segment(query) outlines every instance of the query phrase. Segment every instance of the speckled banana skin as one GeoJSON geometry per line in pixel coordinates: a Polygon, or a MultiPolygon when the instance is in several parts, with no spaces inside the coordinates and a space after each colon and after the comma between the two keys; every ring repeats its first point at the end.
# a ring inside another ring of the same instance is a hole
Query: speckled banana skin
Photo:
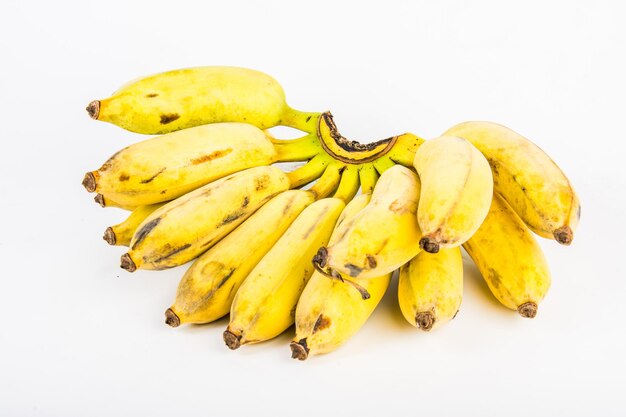
{"type": "Polygon", "coordinates": [[[455,248],[443,249],[434,254],[423,251],[400,269],[398,288],[398,297],[399,305],[403,315],[410,324],[427,332],[453,319],[460,308],[463,292],[463,265],[460,247],[455,248]]]}
{"type": "Polygon", "coordinates": [[[125,85],[115,92],[111,97],[91,102],[86,109],[92,118],[114,124],[134,132],[148,134],[162,134],[201,125],[220,122],[239,122],[251,124],[263,129],[282,124],[298,128],[306,128],[316,116],[312,113],[303,113],[293,110],[286,104],[284,91],[277,81],[262,72],[249,69],[233,67],[208,66],[169,71],[141,78],[125,85]]]}
{"type": "Polygon", "coordinates": [[[160,208],[147,217],[134,234],[128,253],[122,256],[122,267],[132,272],[137,268],[152,269],[165,269],[186,263],[207,250],[240,224],[275,194],[289,189],[290,184],[288,176],[276,167],[267,166],[248,169],[213,182],[184,195],[160,208]]]}
{"type": "Polygon", "coordinates": [[[489,209],[493,192],[493,179],[489,164],[479,150],[466,140],[452,136],[442,136],[435,139],[427,141],[419,147],[415,155],[414,166],[420,179],[421,189],[417,214],[418,223],[423,234],[420,244],[425,251],[435,253],[441,248],[450,248],[459,246],[473,235],[484,219],[489,209]]]}
{"type": "Polygon", "coordinates": [[[505,306],[511,309],[516,310],[524,317],[533,318],[536,314],[538,305],[542,300],[550,287],[551,279],[546,259],[539,245],[531,232],[520,218],[507,203],[497,193],[493,199],[492,205],[486,219],[474,236],[463,245],[476,264],[494,296],[505,306]]]}
{"type": "Polygon", "coordinates": [[[200,126],[148,139],[129,146],[118,152],[105,162],[100,169],[86,174],[85,185],[88,191],[95,191],[118,203],[133,206],[153,204],[174,199],[188,192],[232,173],[251,167],[268,165],[274,162],[276,154],[273,144],[265,132],[253,126],[241,123],[220,123],[210,125],[200,126]]]}
{"type": "Polygon", "coordinates": [[[496,123],[472,121],[459,124],[449,129],[445,134],[465,138],[477,147],[487,158],[492,168],[494,180],[494,189],[504,198],[531,229],[540,236],[557,240],[560,244],[570,244],[580,217],[580,202],[567,177],[548,155],[532,142],[513,131],[496,123]]]}

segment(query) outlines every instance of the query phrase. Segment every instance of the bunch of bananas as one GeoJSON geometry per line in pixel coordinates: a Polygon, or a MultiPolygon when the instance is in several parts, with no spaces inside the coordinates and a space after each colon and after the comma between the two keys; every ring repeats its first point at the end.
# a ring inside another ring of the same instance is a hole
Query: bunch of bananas
{"type": "Polygon", "coordinates": [[[282,86],[265,74],[247,69],[228,67],[201,67],[161,73],[127,84],[107,99],[91,102],[86,109],[92,118],[109,122],[131,131],[156,136],[131,145],[114,154],[98,170],[86,173],[82,184],[100,204],[132,211],[125,221],[105,230],[104,238],[109,244],[129,246],[120,266],[130,272],[140,269],[161,270],[194,261],[181,279],[174,302],[164,313],[167,325],[212,322],[230,313],[230,322],[222,337],[230,349],[276,337],[296,322],[291,356],[304,361],[309,355],[331,351],[351,337],[364,324],[388,288],[393,272],[399,269],[398,302],[407,322],[426,332],[454,318],[461,304],[463,284],[461,245],[473,259],[493,294],[503,305],[528,318],[533,318],[551,283],[546,259],[531,232],[569,246],[581,212],[578,199],[566,176],[538,146],[504,126],[487,122],[466,122],[452,127],[440,137],[426,141],[408,132],[366,145],[341,136],[330,113],[306,113],[287,106],[282,86]],[[293,140],[277,140],[266,129],[280,124],[304,131],[304,136],[293,140]],[[289,173],[280,169],[273,163],[307,161],[289,173]]]}

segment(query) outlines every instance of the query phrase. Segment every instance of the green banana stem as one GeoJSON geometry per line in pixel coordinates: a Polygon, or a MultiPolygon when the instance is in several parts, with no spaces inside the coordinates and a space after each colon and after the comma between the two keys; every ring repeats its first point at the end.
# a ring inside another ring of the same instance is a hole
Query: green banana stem
{"type": "Polygon", "coordinates": [[[338,187],[333,197],[341,199],[346,203],[350,201],[355,196],[358,191],[359,187],[359,171],[358,166],[352,165],[346,166],[341,175],[341,179],[338,187]]]}
{"type": "Polygon", "coordinates": [[[313,133],[317,132],[318,123],[321,113],[317,112],[303,112],[287,106],[281,118],[280,124],[286,126],[294,128],[309,133],[313,133]]]}
{"type": "Polygon", "coordinates": [[[310,134],[300,138],[289,140],[283,140],[272,138],[271,139],[276,151],[276,155],[275,162],[289,162],[309,160],[321,152],[321,146],[317,137],[315,134],[310,134]]]}
{"type": "Polygon", "coordinates": [[[304,165],[293,171],[286,174],[290,181],[290,188],[298,188],[313,181],[321,176],[331,161],[330,157],[324,154],[319,154],[304,165]]]}
{"type": "Polygon", "coordinates": [[[389,156],[384,156],[374,161],[373,164],[377,172],[382,175],[386,170],[397,164],[388,157],[389,156]]]}
{"type": "Polygon", "coordinates": [[[362,165],[359,170],[359,175],[361,186],[361,190],[363,194],[370,194],[373,192],[376,182],[378,181],[379,175],[372,163],[367,163],[369,164],[362,165]]]}
{"type": "Polygon", "coordinates": [[[316,183],[311,187],[309,191],[313,193],[316,199],[320,199],[328,196],[331,192],[335,190],[340,182],[341,174],[341,170],[342,166],[339,164],[332,164],[327,167],[322,175],[316,183]]]}

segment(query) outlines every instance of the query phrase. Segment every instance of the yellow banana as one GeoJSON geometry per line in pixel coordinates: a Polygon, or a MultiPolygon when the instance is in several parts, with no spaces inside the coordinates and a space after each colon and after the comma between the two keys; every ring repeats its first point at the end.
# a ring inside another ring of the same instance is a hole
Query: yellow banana
{"type": "Polygon", "coordinates": [[[495,191],[501,195],[532,230],[542,237],[554,239],[561,244],[568,245],[572,242],[574,233],[580,217],[580,202],[567,177],[548,155],[532,142],[508,128],[494,123],[473,121],[459,124],[449,129],[445,134],[465,138],[477,147],[488,159],[493,173],[495,191]]]}
{"type": "Polygon", "coordinates": [[[132,205],[121,204],[108,198],[101,194],[96,194],[94,197],[94,201],[102,207],[104,208],[113,207],[118,208],[129,211],[133,211],[140,206],[132,205]]]}
{"type": "Polygon", "coordinates": [[[345,205],[342,199],[335,198],[326,198],[317,201],[306,208],[277,242],[250,273],[237,292],[231,308],[230,322],[224,334],[224,340],[229,349],[236,349],[242,344],[259,342],[270,339],[280,334],[294,322],[295,308],[299,297],[314,270],[311,260],[317,249],[327,243],[336,221],[345,205]]]}
{"type": "Polygon", "coordinates": [[[107,228],[104,233],[103,238],[108,244],[113,245],[128,246],[130,243],[133,235],[141,223],[152,213],[157,209],[164,205],[166,203],[159,203],[155,204],[137,207],[123,222],[107,228]]]}
{"type": "Polygon", "coordinates": [[[383,172],[375,187],[370,203],[347,225],[345,232],[340,235],[335,243],[326,248],[320,248],[315,261],[319,268],[324,268],[353,277],[366,278],[379,277],[395,270],[415,256],[420,250],[419,243],[421,236],[416,217],[420,188],[418,176],[409,169],[400,165],[396,165],[383,172]]]}
{"type": "Polygon", "coordinates": [[[240,285],[260,260],[266,254],[305,207],[314,202],[314,194],[308,191],[290,190],[281,193],[274,197],[238,227],[196,260],[185,274],[179,284],[174,304],[166,311],[166,323],[173,327],[186,323],[206,323],[219,319],[228,313],[234,297],[240,285]]]}
{"type": "Polygon", "coordinates": [[[275,161],[276,153],[271,140],[263,131],[251,125],[240,123],[219,123],[196,127],[151,138],[129,146],[116,153],[97,170],[86,174],[82,183],[89,192],[95,191],[120,204],[132,206],[146,205],[171,200],[208,183],[232,173],[256,166],[269,165],[275,161]]]}
{"type": "Polygon", "coordinates": [[[428,331],[454,318],[461,305],[463,290],[463,267],[460,247],[443,249],[436,254],[421,252],[407,264],[403,265],[400,270],[398,286],[398,298],[400,309],[408,322],[424,331],[428,331]]]}
{"type": "Polygon", "coordinates": [[[242,222],[274,195],[289,188],[289,177],[277,167],[266,166],[253,168],[239,172],[213,182],[182,196],[158,209],[148,216],[138,228],[132,239],[129,251],[121,257],[121,267],[131,272],[138,268],[153,269],[164,269],[180,265],[194,258],[208,249],[242,222]]]}
{"type": "Polygon", "coordinates": [[[551,279],[546,260],[542,251],[529,229],[514,211],[499,195],[495,194],[489,213],[481,226],[472,238],[463,245],[467,252],[473,259],[492,292],[499,301],[508,308],[516,310],[524,317],[531,318],[535,317],[539,303],[544,297],[550,286],[551,279]]]}
{"type": "MultiPolygon", "coordinates": [[[[332,279],[315,270],[298,301],[295,315],[296,335],[291,345],[292,357],[304,361],[309,355],[329,352],[335,349],[355,334],[364,324],[382,298],[389,284],[391,274],[369,279],[356,279],[352,282],[361,287],[362,291],[366,291],[369,295],[368,299],[363,299],[362,293],[338,279],[332,279]]],[[[345,224],[350,222],[352,218],[366,206],[370,199],[371,194],[361,194],[348,203],[339,218],[329,242],[331,245],[343,232],[345,224]]]]}
{"type": "Polygon", "coordinates": [[[124,85],[109,98],[93,101],[87,107],[87,111],[93,119],[109,122],[134,132],[148,134],[161,134],[205,124],[220,122],[241,122],[251,124],[263,129],[279,125],[285,125],[312,132],[316,127],[319,114],[296,111],[286,104],[283,90],[276,80],[261,72],[243,68],[231,67],[207,66],[169,71],[141,78],[124,85]]]}
{"type": "Polygon", "coordinates": [[[422,144],[415,154],[414,165],[420,179],[421,189],[417,214],[418,223],[423,234],[420,244],[421,248],[430,253],[436,253],[441,248],[449,248],[459,246],[473,235],[486,216],[490,206],[493,193],[493,180],[489,164],[483,155],[467,140],[451,136],[442,136],[422,144]]]}

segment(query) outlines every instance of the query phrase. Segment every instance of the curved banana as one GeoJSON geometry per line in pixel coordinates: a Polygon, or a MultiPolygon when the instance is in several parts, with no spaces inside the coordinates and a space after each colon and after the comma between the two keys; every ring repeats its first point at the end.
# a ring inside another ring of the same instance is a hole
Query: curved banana
{"type": "Polygon", "coordinates": [[[514,211],[499,195],[495,194],[489,213],[481,226],[472,238],[466,242],[463,246],[476,264],[491,291],[502,304],[511,309],[516,310],[524,317],[531,318],[535,317],[539,303],[544,297],[550,287],[551,279],[546,260],[542,251],[529,229],[514,211]]]}
{"type": "MultiPolygon", "coordinates": [[[[389,284],[391,274],[369,279],[356,279],[352,282],[370,295],[367,299],[363,299],[362,293],[338,279],[332,279],[315,270],[302,293],[297,304],[295,317],[296,335],[290,346],[292,351],[292,357],[304,361],[309,355],[329,352],[335,349],[355,334],[364,324],[382,298],[389,284]]],[[[338,220],[329,242],[330,245],[343,233],[345,224],[350,222],[369,202],[371,194],[360,194],[347,204],[338,220]]]]}
{"type": "Polygon", "coordinates": [[[224,340],[229,349],[236,349],[243,344],[259,342],[270,339],[280,334],[293,324],[296,305],[301,293],[314,270],[311,260],[317,249],[327,243],[336,221],[345,205],[340,198],[326,198],[317,201],[304,209],[285,233],[249,274],[237,292],[231,308],[230,322],[224,333],[224,340]]]}
{"type": "Polygon", "coordinates": [[[466,138],[483,153],[490,163],[494,179],[494,188],[511,206],[527,225],[537,234],[543,237],[554,239],[561,244],[568,245],[572,242],[574,233],[580,217],[580,202],[567,177],[548,155],[532,142],[513,131],[497,123],[472,121],[459,124],[449,129],[445,134],[466,138]]]}
{"type": "Polygon", "coordinates": [[[96,171],[88,172],[82,183],[89,192],[95,191],[118,203],[133,206],[148,205],[173,199],[222,177],[251,167],[269,165],[275,161],[276,153],[271,140],[263,131],[251,125],[240,123],[220,123],[191,128],[151,138],[126,147],[112,156],[96,171]]]}
{"type": "Polygon", "coordinates": [[[409,169],[400,165],[396,165],[383,172],[373,191],[370,203],[346,226],[347,230],[339,236],[336,242],[326,248],[321,247],[316,256],[316,264],[320,268],[359,278],[372,278],[384,275],[398,268],[416,255],[420,250],[419,243],[421,235],[417,222],[416,214],[420,190],[419,180],[416,174],[409,169]]]}
{"type": "Polygon", "coordinates": [[[141,223],[152,213],[157,209],[164,205],[166,203],[158,203],[151,205],[141,206],[132,211],[132,213],[122,222],[116,225],[108,227],[104,233],[103,238],[109,245],[129,246],[133,235],[141,223]]]}
{"type": "Polygon", "coordinates": [[[101,194],[96,194],[94,197],[94,201],[102,207],[105,208],[111,207],[118,208],[128,211],[133,211],[140,206],[134,205],[121,204],[108,198],[101,194]]]}
{"type": "Polygon", "coordinates": [[[449,248],[459,246],[473,235],[486,216],[490,206],[493,193],[493,179],[489,164],[483,155],[467,140],[451,136],[443,136],[426,142],[415,152],[414,165],[420,179],[421,189],[417,214],[417,220],[423,235],[419,246],[429,253],[436,253],[441,248],[449,248]]]}
{"type": "Polygon", "coordinates": [[[251,271],[282,235],[305,207],[314,201],[314,193],[298,190],[290,190],[281,193],[274,197],[243,223],[197,259],[187,271],[180,282],[174,303],[166,312],[166,323],[174,328],[184,323],[207,323],[219,319],[228,313],[235,295],[241,284],[251,271]]]}
{"type": "Polygon", "coordinates": [[[134,132],[148,134],[161,134],[205,124],[220,122],[241,122],[251,124],[263,129],[279,125],[284,125],[311,132],[315,131],[319,114],[296,111],[286,104],[283,90],[276,80],[261,72],[244,68],[211,66],[175,70],[144,77],[124,85],[109,98],[92,101],[87,107],[88,114],[94,119],[109,122],[134,132]]]}
{"type": "Polygon", "coordinates": [[[132,239],[129,251],[121,257],[121,267],[133,273],[137,268],[152,269],[164,269],[180,265],[194,258],[208,249],[235,228],[274,195],[289,188],[289,179],[285,173],[276,167],[266,166],[247,169],[213,182],[182,196],[158,209],[146,218],[136,231],[132,239]]]}
{"type": "Polygon", "coordinates": [[[398,300],[401,311],[408,322],[424,331],[428,331],[454,318],[460,308],[463,292],[463,268],[461,252],[459,247],[441,250],[436,254],[421,252],[407,264],[403,265],[400,270],[398,286],[398,300]]]}

